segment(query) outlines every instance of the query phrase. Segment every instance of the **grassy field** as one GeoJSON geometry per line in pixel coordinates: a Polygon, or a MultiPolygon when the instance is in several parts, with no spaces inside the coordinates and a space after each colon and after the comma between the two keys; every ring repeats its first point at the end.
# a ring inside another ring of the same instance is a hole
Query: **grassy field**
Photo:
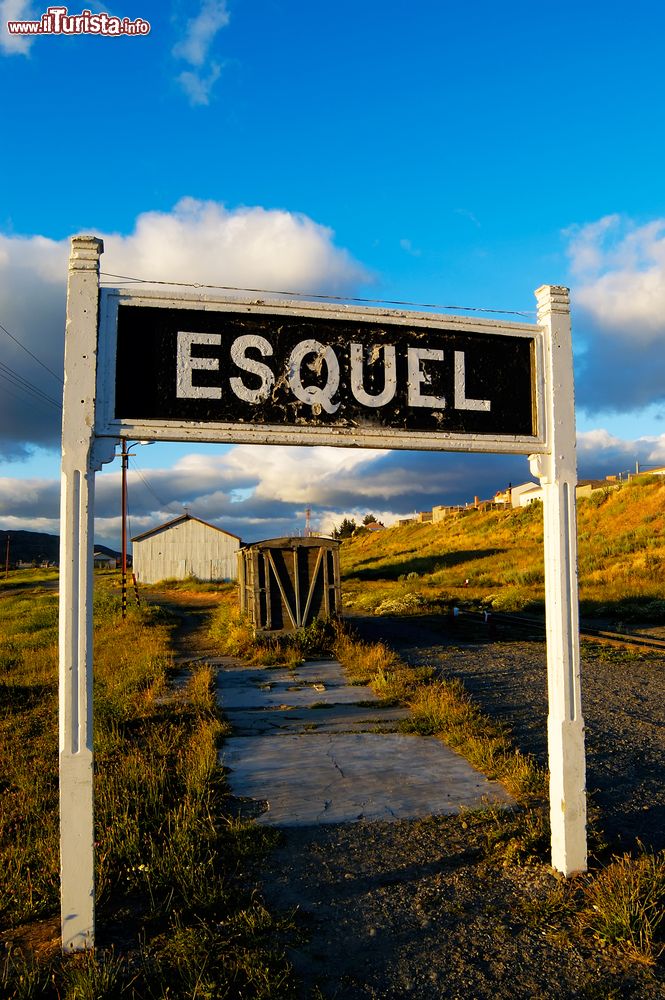
{"type": "MultiPolygon", "coordinates": [[[[273,846],[275,835],[234,819],[216,753],[226,730],[214,700],[212,670],[199,666],[173,670],[174,619],[157,606],[132,607],[127,622],[121,622],[115,574],[98,574],[95,601],[95,715],[98,920],[96,953],[63,958],[59,952],[57,786],[57,596],[54,571],[21,571],[0,582],[0,781],[0,863],[4,875],[0,888],[0,997],[92,998],[291,997],[298,991],[282,950],[294,930],[265,911],[250,874],[256,861],[273,846]]],[[[510,512],[472,512],[437,525],[413,525],[355,537],[341,546],[345,605],[362,613],[413,614],[450,605],[509,610],[543,608],[542,511],[538,506],[510,512]]],[[[547,852],[546,774],[514,750],[505,730],[484,718],[459,682],[444,683],[427,668],[410,669],[382,644],[366,646],[342,631],[335,636],[315,625],[290,642],[255,645],[246,623],[239,617],[233,587],[221,591],[207,635],[215,649],[262,663],[295,664],[323,645],[331,647],[357,681],[369,681],[382,698],[410,705],[413,731],[439,735],[489,774],[505,782],[523,807],[516,814],[476,816],[487,832],[488,856],[495,864],[521,864],[535,856],[542,864],[547,852]]],[[[580,584],[583,611],[620,621],[663,621],[665,604],[661,570],[665,562],[665,484],[636,479],[620,490],[601,493],[579,504],[580,584]]],[[[665,927],[665,864],[662,857],[638,853],[611,859],[587,880],[584,891],[551,903],[594,940],[622,951],[631,959],[652,964],[662,957],[665,927]]],[[[172,588],[170,605],[190,586],[189,582],[172,588]]]]}
{"type": "Polygon", "coordinates": [[[234,820],[227,807],[227,796],[216,752],[224,730],[214,698],[212,670],[193,666],[180,686],[174,686],[170,637],[175,623],[157,607],[134,608],[123,624],[118,599],[109,576],[99,577],[95,600],[96,875],[98,900],[97,953],[63,958],[59,953],[59,901],[57,737],[57,592],[44,588],[45,577],[16,573],[0,585],[0,752],[3,762],[0,819],[0,934],[4,949],[0,964],[0,996],[94,999],[100,997],[289,997],[292,987],[288,967],[275,943],[283,930],[241,883],[243,869],[272,845],[273,835],[234,820]]]}
{"type": "MultiPolygon", "coordinates": [[[[413,524],[370,534],[360,534],[342,544],[341,557],[345,606],[363,613],[416,613],[435,603],[508,611],[543,610],[544,594],[542,505],[537,503],[528,507],[505,511],[470,510],[436,524],[413,524]]],[[[579,574],[581,612],[587,616],[609,617],[617,621],[662,621],[665,616],[665,593],[661,579],[665,562],[665,485],[661,478],[637,477],[617,490],[608,488],[578,502],[579,574]]]]}

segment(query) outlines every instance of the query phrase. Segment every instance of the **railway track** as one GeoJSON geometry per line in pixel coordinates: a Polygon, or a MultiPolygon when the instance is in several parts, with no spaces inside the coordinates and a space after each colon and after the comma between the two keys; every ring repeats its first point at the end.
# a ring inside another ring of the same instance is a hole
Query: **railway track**
{"type": "MultiPolygon", "coordinates": [[[[629,649],[636,651],[644,651],[657,652],[665,656],[665,639],[659,638],[638,633],[615,632],[603,629],[598,629],[582,625],[579,630],[580,638],[601,644],[629,649]]],[[[511,625],[530,629],[542,636],[545,631],[545,621],[522,616],[501,613],[494,616],[497,623],[504,622],[511,625]]]]}

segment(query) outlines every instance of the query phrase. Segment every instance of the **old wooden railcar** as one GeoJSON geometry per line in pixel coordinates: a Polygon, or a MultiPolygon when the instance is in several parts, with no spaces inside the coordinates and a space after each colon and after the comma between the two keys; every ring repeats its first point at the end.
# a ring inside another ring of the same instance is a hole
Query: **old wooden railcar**
{"type": "Polygon", "coordinates": [[[341,591],[339,561],[339,542],[333,539],[318,537],[283,537],[256,542],[241,549],[238,554],[238,575],[241,607],[258,634],[276,634],[293,631],[310,624],[316,619],[327,620],[341,613],[341,591]]]}

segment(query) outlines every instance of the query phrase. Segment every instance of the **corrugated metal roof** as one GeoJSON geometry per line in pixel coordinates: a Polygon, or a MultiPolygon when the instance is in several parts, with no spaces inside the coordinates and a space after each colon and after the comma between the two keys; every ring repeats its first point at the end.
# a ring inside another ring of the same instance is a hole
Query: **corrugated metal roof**
{"type": "Polygon", "coordinates": [[[141,534],[131,537],[132,542],[140,541],[146,538],[161,532],[172,528],[187,521],[194,521],[207,527],[224,534],[241,542],[240,537],[234,534],[186,513],[176,518],[155,527],[141,534]]]}

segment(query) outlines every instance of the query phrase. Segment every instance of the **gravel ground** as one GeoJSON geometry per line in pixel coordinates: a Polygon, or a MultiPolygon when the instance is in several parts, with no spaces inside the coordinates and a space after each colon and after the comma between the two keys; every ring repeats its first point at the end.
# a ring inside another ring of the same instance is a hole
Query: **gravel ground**
{"type": "MultiPolygon", "coordinates": [[[[293,912],[302,940],[289,954],[302,981],[302,998],[401,998],[487,1000],[581,997],[594,1000],[665,998],[664,970],[626,962],[565,929],[556,905],[571,883],[562,884],[545,864],[500,867],[486,860],[482,850],[484,827],[472,817],[442,817],[412,822],[352,824],[284,831],[283,842],[262,871],[263,890],[270,907],[293,912]]],[[[636,839],[655,850],[665,846],[663,768],[665,761],[665,662],[589,646],[583,660],[583,706],[587,728],[587,782],[606,839],[617,852],[634,846],[636,839]]],[[[459,676],[487,714],[503,719],[512,729],[516,745],[546,762],[546,705],[545,644],[499,634],[490,640],[480,629],[459,624],[453,634],[449,620],[432,616],[407,619],[355,619],[353,625],[364,639],[388,641],[408,662],[435,664],[447,676],[459,676]]]]}

